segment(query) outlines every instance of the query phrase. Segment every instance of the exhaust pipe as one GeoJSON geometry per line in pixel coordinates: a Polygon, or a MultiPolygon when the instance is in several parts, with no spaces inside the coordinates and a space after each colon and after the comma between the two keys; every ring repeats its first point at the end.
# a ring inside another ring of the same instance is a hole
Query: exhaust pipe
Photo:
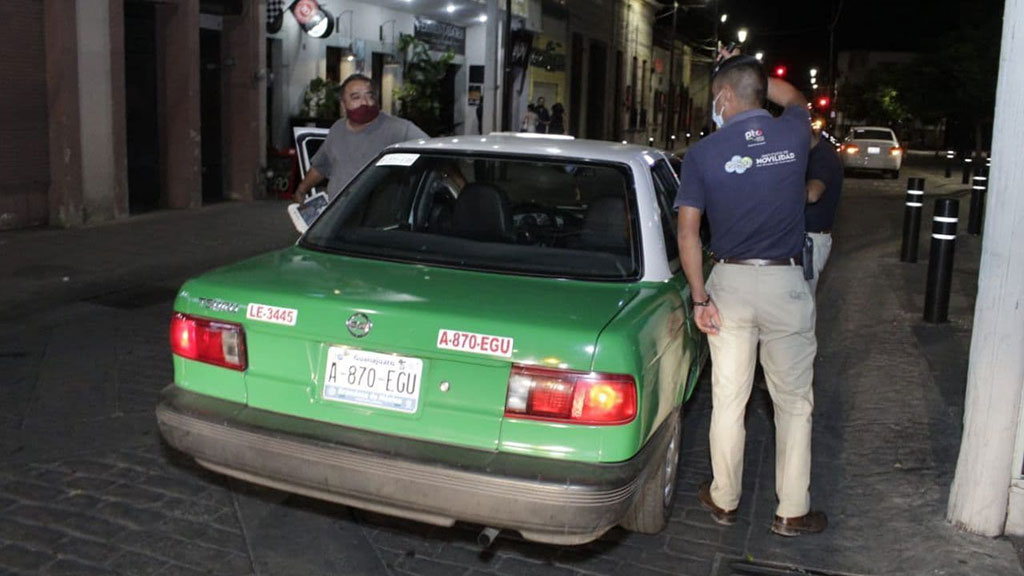
{"type": "Polygon", "coordinates": [[[477,543],[484,548],[489,548],[500,533],[500,529],[492,527],[485,527],[479,534],[477,538],[477,543]]]}

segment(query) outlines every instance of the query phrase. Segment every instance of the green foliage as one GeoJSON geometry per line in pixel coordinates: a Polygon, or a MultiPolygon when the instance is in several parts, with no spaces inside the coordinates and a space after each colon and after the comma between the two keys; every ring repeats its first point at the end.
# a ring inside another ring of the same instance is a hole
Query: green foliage
{"type": "Polygon", "coordinates": [[[971,132],[976,145],[980,145],[983,130],[989,126],[993,118],[999,59],[1001,15],[998,10],[979,10],[973,7],[962,14],[956,31],[935,38],[932,49],[921,52],[913,61],[904,65],[874,69],[860,82],[842,87],[839,97],[845,112],[855,118],[878,124],[897,125],[917,121],[928,124],[946,120],[948,127],[960,127],[961,131],[971,132]]]}
{"type": "Polygon", "coordinates": [[[432,58],[426,44],[410,35],[402,35],[398,43],[398,50],[403,54],[405,61],[402,86],[394,92],[400,104],[400,115],[412,121],[429,135],[435,136],[451,130],[451,126],[442,126],[440,115],[441,82],[447,73],[448,66],[456,55],[449,50],[436,59],[432,58]]]}
{"type": "Polygon", "coordinates": [[[340,100],[340,84],[334,81],[318,78],[311,80],[305,91],[301,113],[305,117],[334,119],[339,117],[340,110],[339,106],[340,100]]]}

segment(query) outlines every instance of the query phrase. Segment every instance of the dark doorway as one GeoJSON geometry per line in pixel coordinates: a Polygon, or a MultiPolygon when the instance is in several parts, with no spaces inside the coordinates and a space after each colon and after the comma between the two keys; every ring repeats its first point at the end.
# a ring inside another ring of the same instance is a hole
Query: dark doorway
{"type": "Polygon", "coordinates": [[[162,195],[159,164],[159,135],[157,85],[156,39],[156,19],[155,6],[149,3],[127,2],[124,7],[125,27],[126,139],[130,214],[138,214],[157,209],[161,206],[162,195]]]}
{"type": "Polygon", "coordinates": [[[606,93],[605,85],[606,81],[607,50],[603,42],[591,42],[588,72],[588,96],[586,122],[586,138],[591,139],[604,139],[605,98],[601,96],[606,93]]]}
{"type": "Polygon", "coordinates": [[[583,37],[578,33],[574,33],[572,37],[571,56],[571,69],[569,103],[569,127],[568,134],[575,136],[579,134],[581,98],[583,83],[583,37]]]}
{"type": "Polygon", "coordinates": [[[440,98],[439,96],[440,108],[439,115],[441,122],[442,135],[447,135],[455,133],[457,127],[455,124],[455,113],[456,93],[455,88],[456,82],[456,77],[461,67],[460,65],[449,64],[446,73],[440,84],[440,98]]]}
{"type": "Polygon", "coordinates": [[[221,85],[221,31],[203,28],[200,32],[200,101],[202,184],[203,203],[223,201],[224,197],[222,140],[221,85]]]}
{"type": "Polygon", "coordinates": [[[371,77],[373,90],[378,95],[378,104],[383,107],[382,89],[382,83],[386,54],[373,51],[371,65],[371,77]]]}

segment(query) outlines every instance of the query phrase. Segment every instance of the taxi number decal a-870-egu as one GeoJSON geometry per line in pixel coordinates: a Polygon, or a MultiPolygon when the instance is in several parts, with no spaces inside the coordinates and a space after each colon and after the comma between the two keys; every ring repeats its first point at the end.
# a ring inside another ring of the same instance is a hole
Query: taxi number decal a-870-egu
{"type": "Polygon", "coordinates": [[[513,345],[513,338],[471,333],[445,329],[439,329],[437,344],[437,348],[498,356],[508,358],[512,357],[513,345]]]}
{"type": "Polygon", "coordinates": [[[331,347],[328,352],[323,381],[323,399],[410,413],[417,411],[420,392],[423,363],[421,359],[372,352],[344,347],[331,347]]]}

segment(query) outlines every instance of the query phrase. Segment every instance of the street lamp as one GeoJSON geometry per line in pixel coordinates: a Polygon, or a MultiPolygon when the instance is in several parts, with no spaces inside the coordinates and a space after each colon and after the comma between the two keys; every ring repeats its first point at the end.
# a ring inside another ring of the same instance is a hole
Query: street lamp
{"type": "Polygon", "coordinates": [[[740,28],[737,32],[737,37],[740,44],[744,43],[748,35],[748,30],[745,28],[740,28]]]}
{"type": "Polygon", "coordinates": [[[727,20],[728,18],[728,14],[723,13],[720,18],[720,22],[724,24],[727,20]]]}
{"type": "Polygon", "coordinates": [[[817,72],[818,72],[816,68],[811,68],[809,72],[811,78],[815,78],[817,76],[817,72]]]}
{"type": "Polygon", "coordinates": [[[760,62],[763,61],[764,53],[763,51],[759,51],[755,53],[755,59],[760,62]]]}

